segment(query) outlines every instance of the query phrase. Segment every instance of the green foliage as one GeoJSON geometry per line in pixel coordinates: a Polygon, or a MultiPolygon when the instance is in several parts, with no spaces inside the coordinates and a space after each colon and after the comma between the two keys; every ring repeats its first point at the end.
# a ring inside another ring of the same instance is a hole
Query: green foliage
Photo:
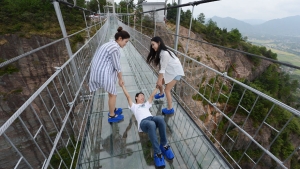
{"type": "Polygon", "coordinates": [[[104,11],[104,7],[106,4],[106,0],[90,0],[87,5],[87,9],[92,11],[96,13],[98,13],[99,9],[99,7],[100,5],[100,12],[103,13],[104,11]],[[98,3],[97,1],[99,1],[99,4],[98,3]]]}
{"type": "Polygon", "coordinates": [[[242,40],[242,36],[238,29],[233,29],[229,32],[228,37],[228,38],[231,42],[236,43],[240,42],[242,40]]]}
{"type": "MultiPolygon", "coordinates": [[[[244,88],[238,85],[234,85],[228,104],[234,107],[239,104],[247,110],[252,110],[250,117],[253,123],[253,127],[257,128],[263,121],[266,117],[266,122],[275,128],[280,129],[285,126],[288,120],[293,117],[293,118],[271,146],[270,151],[276,156],[285,159],[293,152],[295,148],[292,144],[291,137],[300,137],[300,121],[299,117],[294,117],[291,113],[284,109],[278,106],[274,106],[272,102],[266,99],[260,98],[255,102],[257,95],[247,90],[243,96],[244,88]],[[267,115],[270,111],[270,113],[267,117],[267,115]]],[[[259,76],[256,80],[252,82],[248,82],[248,85],[272,97],[280,100],[289,105],[295,104],[295,97],[291,94],[296,91],[299,85],[298,81],[292,81],[287,74],[279,71],[277,65],[273,64],[268,67],[264,73],[259,76]]],[[[259,157],[254,154],[259,154],[257,149],[249,148],[248,155],[254,158],[254,159],[259,157]]],[[[269,139],[271,143],[278,133],[273,130],[271,137],[269,139]]],[[[241,115],[247,115],[246,111],[239,109],[236,111],[241,115]]],[[[220,123],[220,126],[226,125],[226,122],[223,122],[224,118],[220,123]]],[[[231,136],[235,136],[235,132],[231,133],[227,133],[231,136]]],[[[292,159],[291,163],[296,163],[296,161],[292,159]]],[[[220,127],[219,127],[221,131],[224,127],[220,127]]],[[[237,155],[234,152],[233,155],[237,155]]]]}
{"type": "Polygon", "coordinates": [[[201,81],[201,85],[204,81],[205,83],[206,77],[206,76],[204,76],[201,81]]]}
{"type": "MultiPolygon", "coordinates": [[[[175,8],[171,8],[173,9],[168,9],[167,12],[167,19],[172,22],[175,23],[177,14],[177,9],[175,8]]],[[[167,4],[168,7],[177,5],[176,1],[175,4],[174,2],[171,6],[171,4],[167,4]]]]}
{"type": "MultiPolygon", "coordinates": [[[[246,153],[252,158],[252,160],[257,161],[259,159],[263,152],[262,150],[258,148],[252,148],[254,147],[250,148],[249,148],[246,153]]],[[[247,158],[249,162],[251,160],[249,159],[247,158]]]]}
{"type": "MultiPolygon", "coordinates": [[[[246,42],[248,38],[242,36],[238,29],[233,29],[229,31],[225,28],[222,29],[217,26],[217,23],[210,19],[204,26],[205,19],[205,15],[202,13],[200,13],[197,18],[192,18],[192,25],[191,30],[196,33],[198,33],[202,35],[204,39],[212,43],[237,49],[241,49],[247,52],[263,56],[274,59],[277,59],[277,54],[272,52],[271,50],[267,50],[266,47],[259,47],[246,42]]],[[[190,19],[192,16],[190,10],[185,11],[181,10],[180,16],[181,14],[180,23],[181,25],[189,29],[190,19]]],[[[168,9],[167,19],[174,24],[176,20],[177,10],[178,9],[174,8],[172,9],[168,9]]],[[[251,61],[257,66],[260,62],[259,58],[251,56],[248,56],[251,61]]],[[[178,4],[175,3],[173,4],[168,4],[167,7],[173,6],[178,4]]]]}
{"type": "MultiPolygon", "coordinates": [[[[73,156],[75,150],[73,146],[70,143],[67,147],[61,148],[62,149],[58,150],[58,153],[54,154],[51,159],[50,164],[55,168],[59,168],[59,165],[61,161],[61,157],[62,158],[64,162],[67,166],[69,168],[71,166],[72,158],[71,156],[73,156]]],[[[77,146],[77,148],[75,154],[74,160],[72,165],[72,169],[75,169],[76,167],[78,156],[79,151],[81,143],[80,141],[77,146]]],[[[65,168],[64,164],[63,166],[62,164],[62,168],[65,168]]],[[[75,143],[74,141],[76,140],[72,139],[73,141],[73,143],[75,143]]]]}
{"type": "Polygon", "coordinates": [[[238,133],[238,131],[236,130],[232,130],[234,129],[230,130],[227,134],[233,139],[237,137],[238,133]]]}
{"type": "Polygon", "coordinates": [[[145,159],[147,164],[151,164],[153,161],[152,156],[151,158],[152,150],[152,144],[150,140],[147,140],[146,142],[142,144],[143,146],[142,151],[143,149],[143,153],[145,157],[145,159]]]}
{"type": "MultiPolygon", "coordinates": [[[[225,123],[224,124],[224,120],[221,120],[218,126],[218,129],[222,131],[223,131],[225,123]]],[[[225,119],[225,118],[224,117],[224,119],[225,119]]],[[[226,118],[226,120],[227,120],[227,119],[226,118]]]]}
{"type": "Polygon", "coordinates": [[[284,133],[283,133],[279,136],[271,147],[271,152],[275,155],[281,157],[283,159],[285,159],[293,152],[294,148],[290,141],[289,141],[288,137],[288,133],[286,132],[284,133]]]}
{"type": "Polygon", "coordinates": [[[280,73],[278,71],[278,67],[274,64],[272,65],[270,65],[263,73],[254,83],[264,90],[268,91],[269,93],[273,93],[273,98],[274,97],[276,96],[275,93],[278,93],[279,89],[279,84],[280,78],[279,80],[280,73]]]}
{"type": "Polygon", "coordinates": [[[197,21],[202,24],[206,23],[205,22],[205,15],[202,13],[200,13],[197,18],[197,21]]]}
{"type": "Polygon", "coordinates": [[[277,54],[272,52],[269,48],[269,50],[265,49],[267,48],[263,46],[261,47],[260,48],[260,53],[264,56],[268,58],[270,58],[276,60],[277,60],[277,54]]]}
{"type": "MultiPolygon", "coordinates": [[[[252,45],[248,50],[247,52],[258,55],[260,55],[260,48],[258,46],[252,45]]],[[[256,57],[248,56],[247,54],[247,56],[254,64],[256,66],[260,63],[260,59],[256,57]]]]}
{"type": "Polygon", "coordinates": [[[297,99],[295,95],[293,95],[297,90],[299,83],[297,80],[291,80],[289,75],[284,73],[285,72],[279,72],[279,69],[277,65],[273,64],[266,69],[266,70],[263,74],[254,81],[254,84],[271,95],[272,97],[276,98],[289,105],[295,105],[297,99]]]}
{"type": "Polygon", "coordinates": [[[211,78],[208,83],[208,84],[212,85],[215,81],[215,78],[211,78]]]}
{"type": "Polygon", "coordinates": [[[236,160],[237,160],[242,156],[243,152],[242,150],[234,150],[230,152],[231,157],[236,160]]]}
{"type": "Polygon", "coordinates": [[[193,94],[192,99],[198,101],[202,101],[202,97],[198,94],[194,95],[193,94]]]}
{"type": "Polygon", "coordinates": [[[73,52],[76,52],[76,45],[79,43],[83,43],[84,41],[84,36],[83,38],[84,34],[83,36],[84,33],[79,33],[70,38],[70,44],[73,52]]]}
{"type": "Polygon", "coordinates": [[[299,166],[300,162],[298,159],[298,156],[297,155],[293,155],[291,161],[291,166],[293,166],[293,169],[300,169],[300,164],[299,166]]]}
{"type": "MultiPolygon", "coordinates": [[[[11,74],[15,72],[19,72],[19,70],[14,64],[10,64],[1,68],[0,69],[0,76],[2,76],[6,74],[11,74]]],[[[0,58],[0,63],[4,62],[5,60],[0,58]]]]}
{"type": "Polygon", "coordinates": [[[225,84],[224,86],[223,84],[222,89],[224,92],[228,92],[228,88],[225,84]]]}
{"type": "MultiPolygon", "coordinates": [[[[60,33],[59,34],[61,37],[61,33],[60,29],[55,11],[53,5],[50,1],[46,0],[13,0],[15,1],[7,0],[2,0],[0,3],[0,34],[13,34],[17,33],[23,36],[20,37],[29,37],[33,34],[38,35],[47,35],[60,33]]],[[[65,5],[60,5],[60,7],[67,31],[75,32],[85,27],[85,25],[82,11],[69,7],[65,5]]],[[[84,8],[84,0],[77,0],[75,4],[84,8]]]]}
{"type": "Polygon", "coordinates": [[[143,33],[151,37],[153,36],[153,30],[154,26],[153,22],[153,18],[152,18],[147,15],[144,17],[143,18],[143,22],[142,20],[143,24],[144,29],[143,27],[143,33]]]}
{"type": "Polygon", "coordinates": [[[191,11],[188,9],[185,13],[182,9],[180,15],[181,20],[180,18],[181,22],[180,23],[182,26],[189,27],[190,23],[190,18],[191,20],[192,15],[191,11]]]}
{"type": "Polygon", "coordinates": [[[207,119],[207,114],[202,114],[204,115],[200,115],[199,119],[202,121],[205,121],[206,117],[207,119]]]}

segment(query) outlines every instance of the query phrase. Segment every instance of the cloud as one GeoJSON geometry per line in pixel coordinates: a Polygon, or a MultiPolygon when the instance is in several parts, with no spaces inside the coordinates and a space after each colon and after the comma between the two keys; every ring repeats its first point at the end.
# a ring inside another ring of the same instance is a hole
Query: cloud
{"type": "MultiPolygon", "coordinates": [[[[205,13],[206,19],[214,16],[225,17],[230,17],[242,20],[247,19],[255,19],[268,20],[287,17],[289,16],[300,15],[300,4],[299,0],[222,0],[218,1],[202,4],[195,6],[193,16],[196,17],[201,13],[205,13]]],[[[193,0],[181,0],[182,5],[184,3],[193,2],[193,0]]],[[[192,10],[192,7],[184,7],[183,9],[184,11],[188,9],[192,10]]],[[[149,2],[157,2],[157,0],[147,0],[149,2]]],[[[172,3],[172,1],[170,0],[166,3],[172,3]]],[[[119,3],[120,0],[116,0],[115,2],[119,3]]],[[[164,0],[158,0],[160,2],[164,2],[164,0]]],[[[137,0],[133,1],[137,4],[137,0]]],[[[179,1],[174,1],[177,2],[179,1]]]]}

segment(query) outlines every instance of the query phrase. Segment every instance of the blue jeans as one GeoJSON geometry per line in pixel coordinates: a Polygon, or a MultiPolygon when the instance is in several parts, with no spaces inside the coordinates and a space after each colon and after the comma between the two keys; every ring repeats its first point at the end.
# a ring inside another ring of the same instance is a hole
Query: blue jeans
{"type": "Polygon", "coordinates": [[[154,154],[160,154],[161,152],[159,145],[158,140],[156,133],[156,128],[158,128],[160,137],[160,144],[164,146],[167,144],[166,131],[166,125],[163,117],[161,116],[149,116],[141,121],[140,126],[143,132],[147,133],[149,137],[152,144],[152,146],[154,150],[154,154]]]}

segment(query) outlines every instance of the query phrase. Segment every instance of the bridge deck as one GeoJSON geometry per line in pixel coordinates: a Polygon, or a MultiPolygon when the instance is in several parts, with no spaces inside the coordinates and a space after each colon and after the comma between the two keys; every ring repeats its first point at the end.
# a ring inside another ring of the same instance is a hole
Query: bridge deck
{"type": "MultiPolygon", "coordinates": [[[[84,146],[83,152],[79,162],[80,168],[131,168],[142,169],[155,168],[153,160],[153,154],[151,144],[146,133],[139,133],[137,129],[137,122],[128,107],[128,103],[121,89],[118,85],[117,107],[123,108],[124,121],[110,125],[107,121],[108,105],[108,95],[100,89],[95,93],[92,112],[90,118],[90,122],[87,128],[88,134],[83,142],[84,146]]],[[[176,114],[163,116],[167,125],[167,134],[168,140],[175,154],[175,158],[171,161],[166,161],[166,168],[176,168],[180,169],[189,168],[209,168],[214,169],[229,168],[202,132],[189,117],[173,97],[173,106],[176,114]]],[[[157,78],[144,60],[135,49],[129,41],[127,46],[122,49],[121,64],[125,85],[133,99],[136,92],[143,91],[147,99],[154,88],[157,78]]],[[[162,115],[161,109],[166,107],[166,99],[155,100],[151,111],[153,115],[162,115]]]]}

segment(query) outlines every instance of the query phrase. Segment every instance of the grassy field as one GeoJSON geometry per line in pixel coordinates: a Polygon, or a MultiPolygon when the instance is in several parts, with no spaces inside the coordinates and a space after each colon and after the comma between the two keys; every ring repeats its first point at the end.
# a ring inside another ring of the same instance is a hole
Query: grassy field
{"type": "MultiPolygon", "coordinates": [[[[299,56],[286,52],[275,49],[269,48],[267,49],[271,49],[273,52],[277,53],[277,59],[280,61],[287,62],[300,67],[300,56],[299,56]]],[[[298,70],[293,73],[299,75],[300,75],[300,70],[298,70]]]]}
{"type": "MultiPolygon", "coordinates": [[[[290,53],[283,51],[268,47],[269,46],[273,45],[272,42],[272,41],[263,40],[259,40],[255,39],[257,40],[251,40],[251,41],[254,45],[265,46],[268,48],[266,49],[270,49],[273,51],[271,52],[277,53],[277,59],[280,61],[287,62],[300,67],[300,56],[290,53]]],[[[299,75],[300,75],[300,70],[298,70],[293,73],[299,75]]]]}

